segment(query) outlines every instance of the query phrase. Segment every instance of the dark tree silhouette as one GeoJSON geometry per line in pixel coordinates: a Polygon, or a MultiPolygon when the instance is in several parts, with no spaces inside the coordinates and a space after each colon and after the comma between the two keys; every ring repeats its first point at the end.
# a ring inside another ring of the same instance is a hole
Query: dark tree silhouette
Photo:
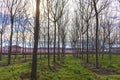
{"type": "Polygon", "coordinates": [[[34,34],[34,46],[33,51],[32,62],[32,66],[31,77],[33,80],[37,80],[37,52],[38,46],[39,32],[40,27],[39,22],[39,12],[40,0],[36,0],[36,10],[35,21],[34,34]]]}

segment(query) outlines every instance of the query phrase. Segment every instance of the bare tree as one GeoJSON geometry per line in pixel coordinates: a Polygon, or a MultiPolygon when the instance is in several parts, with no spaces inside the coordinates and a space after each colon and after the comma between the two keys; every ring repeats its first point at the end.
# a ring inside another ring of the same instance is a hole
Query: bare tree
{"type": "Polygon", "coordinates": [[[61,18],[64,13],[63,11],[64,11],[65,6],[67,2],[67,0],[60,0],[62,1],[58,0],[54,0],[50,1],[50,11],[49,9],[51,17],[50,19],[53,23],[54,27],[54,48],[53,61],[55,66],[56,60],[56,49],[57,35],[57,31],[56,33],[57,29],[57,21],[61,18]]]}
{"type": "Polygon", "coordinates": [[[24,57],[26,62],[26,37],[29,30],[28,27],[29,29],[28,25],[29,19],[27,16],[27,12],[26,14],[25,6],[21,14],[19,14],[19,24],[21,27],[19,29],[22,35],[22,39],[23,47],[22,53],[23,55],[23,59],[24,57]]]}
{"type": "Polygon", "coordinates": [[[3,0],[4,4],[5,4],[7,9],[8,9],[8,11],[10,14],[10,21],[11,25],[10,29],[11,27],[10,35],[9,46],[8,59],[8,66],[10,64],[11,60],[11,55],[12,51],[11,53],[12,47],[12,42],[13,34],[14,22],[15,16],[19,11],[20,13],[20,9],[21,11],[24,6],[24,3],[22,3],[22,0],[3,0]]]}
{"type": "Polygon", "coordinates": [[[39,17],[40,12],[39,11],[40,7],[39,9],[40,5],[40,0],[36,0],[36,10],[35,21],[34,34],[34,46],[33,51],[32,62],[32,66],[31,77],[33,80],[37,80],[37,54],[38,46],[39,32],[40,26],[39,19],[40,15],[39,17]]]}
{"type": "Polygon", "coordinates": [[[49,5],[49,0],[47,0],[47,9],[48,15],[47,13],[48,20],[47,18],[48,27],[47,25],[48,29],[47,33],[48,37],[48,47],[47,45],[48,49],[48,65],[49,69],[51,69],[50,64],[50,32],[49,34],[50,30],[50,21],[49,12],[50,8],[49,10],[50,3],[49,5]]]}
{"type": "MultiPolygon", "coordinates": [[[[101,4],[101,6],[98,8],[97,4],[98,5],[99,1],[98,0],[92,0],[93,3],[93,7],[95,12],[95,20],[96,20],[96,30],[95,31],[97,32],[95,34],[96,34],[96,41],[95,42],[96,43],[96,68],[98,68],[99,67],[99,62],[98,62],[99,60],[98,60],[98,31],[99,31],[99,13],[108,6],[109,3],[108,0],[106,0],[104,1],[104,4],[101,4]]],[[[102,3],[103,3],[103,2],[102,3]]]]}
{"type": "Polygon", "coordinates": [[[3,19],[1,19],[2,23],[1,30],[0,28],[1,41],[0,40],[1,46],[0,59],[1,61],[2,59],[2,54],[3,50],[2,52],[3,46],[2,47],[3,41],[3,34],[5,33],[5,29],[7,24],[7,21],[8,17],[6,15],[6,11],[3,10],[3,6],[5,5],[1,5],[1,11],[5,11],[3,12],[2,13],[0,17],[3,19]]]}
{"type": "Polygon", "coordinates": [[[107,34],[106,23],[105,19],[101,16],[100,22],[100,26],[102,30],[101,32],[102,34],[101,33],[102,39],[102,60],[104,57],[105,45],[107,38],[107,34]]]}
{"type": "Polygon", "coordinates": [[[60,49],[60,50],[58,49],[60,51],[58,51],[60,55],[58,56],[62,63],[63,62],[64,62],[65,55],[65,51],[67,39],[66,40],[67,35],[67,31],[68,27],[67,27],[69,23],[69,13],[68,15],[69,11],[66,11],[63,16],[59,19],[57,23],[59,27],[57,28],[59,28],[58,31],[59,31],[58,36],[59,36],[58,41],[58,46],[60,49]],[[61,53],[60,43],[62,43],[61,47],[62,45],[62,55],[61,53]]]}
{"type": "Polygon", "coordinates": [[[92,17],[93,8],[92,5],[92,1],[90,0],[79,0],[79,5],[78,5],[81,16],[81,17],[84,21],[86,25],[85,24],[86,28],[86,33],[87,39],[87,43],[86,47],[87,45],[87,50],[86,61],[88,64],[89,60],[89,55],[88,51],[89,45],[89,32],[90,20],[92,17]]]}

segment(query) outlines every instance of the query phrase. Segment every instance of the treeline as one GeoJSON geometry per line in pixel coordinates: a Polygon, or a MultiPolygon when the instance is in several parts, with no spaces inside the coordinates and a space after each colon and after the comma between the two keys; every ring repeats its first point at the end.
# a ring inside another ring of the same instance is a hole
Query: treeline
{"type": "MultiPolygon", "coordinates": [[[[25,47],[29,46],[33,47],[32,64],[32,68],[31,77],[35,80],[36,80],[37,70],[37,52],[38,46],[40,49],[40,41],[43,41],[43,47],[48,49],[46,54],[44,55],[47,55],[49,69],[55,68],[58,61],[59,61],[64,64],[65,55],[66,41],[70,41],[71,45],[74,50],[73,53],[73,57],[81,57],[81,59],[85,59],[83,58],[86,57],[86,63],[90,62],[89,60],[90,50],[95,50],[96,58],[96,68],[100,67],[99,66],[99,52],[102,51],[102,58],[104,58],[104,54],[107,47],[109,50],[109,57],[110,61],[112,59],[112,55],[111,51],[112,45],[116,43],[120,43],[119,41],[120,39],[119,35],[120,31],[120,27],[116,25],[117,20],[111,17],[115,16],[113,11],[112,11],[110,6],[113,1],[109,0],[74,0],[76,1],[68,0],[35,0],[37,1],[32,0],[28,1],[29,0],[2,0],[1,3],[1,7],[0,7],[2,15],[0,15],[1,21],[1,26],[0,31],[1,39],[0,37],[1,43],[1,47],[0,60],[2,60],[2,51],[3,43],[4,41],[4,45],[8,43],[9,47],[8,58],[8,63],[6,64],[10,65],[11,63],[11,58],[13,41],[15,41],[17,46],[18,44],[19,46],[19,42],[22,42],[22,46],[25,47]],[[53,49],[53,54],[51,57],[50,53],[50,50],[51,46],[53,49]],[[86,54],[84,54],[84,49],[86,49],[86,54]],[[60,50],[62,47],[62,53],[60,50]],[[46,43],[47,41],[47,45],[46,47],[46,43]],[[79,48],[79,50],[75,49],[79,48]],[[7,24],[10,23],[10,25],[7,24]],[[52,63],[51,61],[52,58],[52,63]]],[[[26,58],[26,55],[24,49],[22,52],[24,58],[26,58]]]]}

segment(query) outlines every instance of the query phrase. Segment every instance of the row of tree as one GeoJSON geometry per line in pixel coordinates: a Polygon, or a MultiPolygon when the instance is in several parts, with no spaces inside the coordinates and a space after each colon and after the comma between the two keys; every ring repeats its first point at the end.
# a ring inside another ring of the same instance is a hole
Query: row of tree
{"type": "MultiPolygon", "coordinates": [[[[64,52],[66,47],[66,42],[70,41],[72,47],[74,51],[73,52],[73,56],[76,57],[80,57],[83,59],[85,58],[87,63],[90,62],[89,59],[89,55],[91,52],[95,52],[96,56],[96,68],[100,67],[99,66],[99,58],[98,53],[102,51],[102,58],[104,57],[104,53],[106,49],[106,46],[108,46],[109,52],[109,57],[111,61],[111,52],[112,44],[120,42],[119,41],[120,29],[119,27],[115,25],[115,19],[110,17],[115,15],[113,14],[110,5],[112,1],[110,0],[77,0],[73,2],[69,0],[35,0],[37,1],[30,0],[32,1],[24,0],[2,0],[1,7],[0,6],[1,10],[0,16],[1,20],[1,27],[0,31],[1,37],[1,47],[0,60],[2,60],[2,54],[3,42],[6,44],[4,41],[7,40],[9,45],[8,60],[8,64],[9,66],[11,62],[12,46],[14,40],[18,46],[21,41],[24,48],[28,45],[25,43],[29,43],[30,46],[33,47],[33,51],[32,62],[32,70],[31,74],[32,78],[36,79],[37,67],[37,52],[38,46],[40,49],[40,43],[42,40],[44,48],[47,48],[47,52],[48,66],[51,70],[51,64],[53,63],[55,69],[55,67],[57,63],[57,61],[64,62],[65,54],[64,52]],[[53,49],[53,54],[51,57],[50,52],[50,50],[51,46],[54,50],[53,49]],[[53,59],[53,62],[50,61],[50,59],[53,59]],[[118,30],[118,33],[117,31],[113,30],[118,30]],[[33,46],[33,42],[34,42],[34,46],[33,46]],[[74,8],[74,10],[71,9],[74,8]],[[86,57],[83,56],[86,55],[86,57]]],[[[25,52],[23,49],[23,57],[27,58],[24,52],[25,52]]]]}

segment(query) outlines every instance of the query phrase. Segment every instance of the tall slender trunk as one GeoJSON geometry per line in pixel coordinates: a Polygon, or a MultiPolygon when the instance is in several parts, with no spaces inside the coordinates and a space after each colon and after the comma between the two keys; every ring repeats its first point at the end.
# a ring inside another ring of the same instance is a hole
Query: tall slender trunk
{"type": "MultiPolygon", "coordinates": [[[[46,57],[46,50],[45,41],[46,43],[45,34],[44,37],[44,49],[43,47],[44,51],[43,53],[45,54],[44,57],[46,57]]],[[[44,31],[45,33],[45,30],[44,31]]]]}
{"type": "Polygon", "coordinates": [[[111,52],[111,46],[110,35],[110,31],[109,34],[109,56],[110,62],[112,57],[111,52]]]}
{"type": "Polygon", "coordinates": [[[94,57],[94,52],[95,54],[94,48],[95,44],[94,46],[94,38],[92,36],[92,57],[94,57]]]}
{"type": "Polygon", "coordinates": [[[87,51],[86,60],[87,64],[89,62],[89,58],[88,47],[89,41],[88,43],[89,39],[89,35],[88,32],[89,26],[89,22],[87,20],[87,51]]]}
{"type": "MultiPolygon", "coordinates": [[[[14,24],[14,17],[11,15],[11,20],[10,21],[11,21],[11,32],[10,32],[9,51],[8,51],[8,65],[10,65],[11,62],[11,53],[12,53],[12,37],[13,37],[13,24],[14,24]]],[[[12,14],[12,13],[11,13],[12,14]]]]}
{"type": "Polygon", "coordinates": [[[25,35],[24,37],[24,32],[22,33],[23,35],[22,40],[23,38],[23,45],[22,43],[23,47],[22,53],[24,59],[25,57],[25,53],[24,55],[25,48],[24,44],[25,46],[25,37],[24,39],[25,35]]]}
{"type": "Polygon", "coordinates": [[[47,5],[48,17],[48,47],[47,45],[48,49],[48,66],[50,70],[50,54],[49,50],[50,46],[50,41],[49,28],[49,20],[50,22],[49,17],[49,0],[47,0],[47,5]]]}
{"type": "Polygon", "coordinates": [[[79,49],[80,47],[79,53],[80,51],[80,56],[82,59],[82,46],[81,48],[82,44],[82,36],[80,32],[80,43],[79,41],[80,46],[79,49]]]}
{"type": "Polygon", "coordinates": [[[60,26],[58,26],[58,52],[57,55],[58,53],[57,59],[60,60],[60,26]]]}
{"type": "Polygon", "coordinates": [[[82,33],[82,61],[84,58],[84,38],[82,33]]]}
{"type": "Polygon", "coordinates": [[[97,1],[93,0],[94,7],[95,11],[96,23],[96,68],[100,67],[99,66],[98,57],[98,30],[99,24],[98,15],[96,2],[97,1]]]}
{"type": "Polygon", "coordinates": [[[56,22],[54,22],[54,49],[53,60],[55,66],[56,60],[56,22]]]}
{"type": "Polygon", "coordinates": [[[61,62],[63,63],[64,62],[65,54],[65,42],[63,38],[62,40],[62,51],[61,60],[62,58],[61,62]]]}
{"type": "Polygon", "coordinates": [[[2,60],[2,31],[1,33],[1,49],[0,56],[0,60],[2,60]]]}
{"type": "MultiPolygon", "coordinates": [[[[20,53],[18,51],[18,47],[16,47],[16,52],[15,50],[16,55],[15,53],[15,60],[17,57],[17,53],[20,53]]],[[[16,46],[18,46],[18,30],[17,33],[16,42],[16,46]]]]}
{"type": "Polygon", "coordinates": [[[25,47],[24,54],[25,56],[24,57],[26,62],[26,56],[27,58],[26,52],[27,54],[26,50],[27,46],[26,45],[26,40],[25,43],[25,47]]]}
{"type": "Polygon", "coordinates": [[[105,46],[105,31],[104,29],[103,38],[104,36],[103,41],[102,52],[102,60],[104,58],[104,54],[105,46]]]}
{"type": "Polygon", "coordinates": [[[39,22],[39,12],[40,0],[36,0],[36,12],[35,21],[34,34],[34,46],[33,50],[32,63],[32,67],[31,76],[32,80],[37,80],[37,54],[38,46],[39,32],[40,27],[39,22]]]}

